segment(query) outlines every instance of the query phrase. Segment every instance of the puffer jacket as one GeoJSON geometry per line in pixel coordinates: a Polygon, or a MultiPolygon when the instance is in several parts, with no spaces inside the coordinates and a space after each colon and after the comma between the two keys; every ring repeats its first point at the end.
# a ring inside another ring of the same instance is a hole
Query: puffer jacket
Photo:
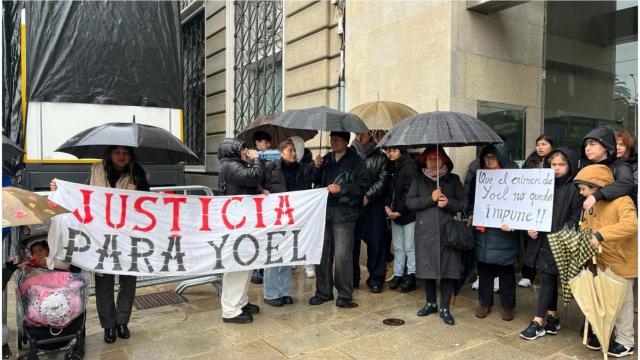
{"type": "MultiPolygon", "coordinates": [[[[636,211],[630,196],[623,196],[610,200],[598,200],[589,213],[585,213],[580,229],[590,228],[597,239],[601,240],[602,252],[596,255],[597,265],[602,269],[610,267],[613,272],[624,278],[636,278],[638,273],[637,250],[637,237],[638,227],[636,211]]],[[[574,183],[585,183],[595,185],[604,189],[614,184],[613,174],[606,165],[590,165],[581,170],[574,179],[574,183]]]]}
{"type": "MultiPolygon", "coordinates": [[[[571,150],[563,148],[559,148],[550,152],[545,159],[545,166],[550,168],[550,161],[553,155],[557,153],[562,153],[569,162],[569,172],[564,176],[560,178],[555,178],[551,232],[561,231],[564,228],[576,228],[580,217],[584,198],[580,195],[578,190],[572,181],[578,171],[578,155],[571,150]]],[[[547,233],[539,232],[537,239],[532,239],[527,235],[525,238],[528,243],[525,255],[525,265],[536,268],[540,271],[554,275],[558,274],[557,265],[553,256],[547,237],[547,233]]]]}
{"type": "MultiPolygon", "coordinates": [[[[519,241],[519,232],[506,232],[496,228],[486,228],[480,229],[476,227],[474,230],[475,246],[474,248],[477,261],[490,264],[503,265],[515,265],[518,259],[519,241]]],[[[485,155],[491,152],[496,154],[501,169],[514,168],[510,163],[507,149],[502,145],[489,145],[484,147],[479,156],[480,169],[485,169],[485,164],[483,158],[485,155]]],[[[475,196],[475,178],[472,183],[473,185],[473,191],[469,194],[474,200],[475,196]]]]}
{"type": "Polygon", "coordinates": [[[418,175],[416,162],[409,153],[405,153],[397,160],[391,163],[391,176],[385,196],[385,205],[390,207],[394,212],[398,212],[402,215],[392,221],[399,225],[405,225],[414,222],[416,218],[415,212],[410,210],[406,205],[407,195],[413,178],[418,175]]]}
{"type": "Polygon", "coordinates": [[[336,162],[334,152],[330,152],[323,157],[324,162],[321,168],[313,167],[313,182],[315,187],[325,187],[331,184],[336,184],[341,186],[341,192],[336,194],[329,194],[327,202],[327,214],[332,218],[330,220],[336,222],[348,222],[357,220],[363,203],[363,198],[369,184],[369,177],[364,162],[353,149],[347,148],[346,152],[340,160],[336,162]]]}
{"type": "Polygon", "coordinates": [[[385,198],[385,191],[390,179],[390,164],[388,158],[379,149],[375,148],[375,143],[371,142],[369,149],[361,153],[358,146],[352,144],[351,148],[364,160],[367,171],[369,175],[370,184],[365,194],[367,197],[370,203],[383,203],[385,198]]]}
{"type": "Polygon", "coordinates": [[[265,182],[262,188],[272,193],[276,193],[301,190],[306,190],[311,188],[311,182],[312,164],[307,162],[303,163],[286,164],[283,159],[276,161],[270,161],[265,164],[265,182]],[[295,179],[295,181],[287,181],[286,171],[291,171],[291,173],[295,179]]]}
{"type": "Polygon", "coordinates": [[[583,139],[582,155],[582,159],[585,165],[583,167],[595,164],[587,159],[585,152],[585,142],[589,139],[594,139],[603,144],[606,149],[608,154],[608,158],[598,163],[609,167],[613,174],[615,182],[597,191],[593,196],[598,200],[612,200],[619,197],[627,195],[632,195],[634,187],[634,179],[632,170],[625,161],[617,161],[616,143],[614,131],[604,127],[598,127],[589,132],[583,139]]]}
{"type": "Polygon", "coordinates": [[[261,160],[253,160],[243,161],[240,154],[244,144],[240,140],[227,138],[218,146],[218,158],[220,161],[220,168],[218,189],[225,195],[252,195],[259,194],[259,188],[264,179],[264,166],[261,160]]]}

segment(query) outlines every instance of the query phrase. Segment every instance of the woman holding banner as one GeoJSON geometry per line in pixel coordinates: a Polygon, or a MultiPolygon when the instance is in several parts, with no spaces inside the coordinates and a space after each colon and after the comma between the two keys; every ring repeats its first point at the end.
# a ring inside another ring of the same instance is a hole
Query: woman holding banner
{"type": "MultiPolygon", "coordinates": [[[[478,226],[474,227],[475,249],[479,279],[479,286],[478,290],[479,304],[474,315],[479,318],[485,318],[489,313],[493,304],[493,296],[494,278],[498,276],[502,309],[501,318],[505,321],[511,321],[516,300],[515,296],[516,288],[515,267],[518,257],[519,235],[504,223],[500,229],[478,226]]],[[[493,170],[511,168],[507,149],[502,145],[487,145],[481,152],[479,157],[480,169],[493,170]]],[[[475,178],[472,183],[474,191],[468,195],[474,197],[477,190],[475,178]]]]}
{"type": "MultiPolygon", "coordinates": [[[[534,340],[539,337],[547,334],[556,335],[561,326],[557,315],[558,279],[558,269],[547,238],[547,234],[533,230],[529,230],[526,238],[527,244],[525,256],[525,265],[537,268],[540,272],[540,289],[538,299],[538,305],[535,316],[526,329],[520,333],[521,337],[527,340],[534,340]]],[[[584,199],[573,184],[572,180],[577,173],[578,163],[578,155],[571,150],[560,148],[551,152],[546,158],[545,163],[547,167],[551,167],[554,171],[555,177],[551,232],[555,232],[565,228],[575,228],[579,220],[584,199]]]]}
{"type": "Polygon", "coordinates": [[[415,239],[416,277],[424,279],[426,295],[426,305],[418,311],[417,316],[426,316],[439,311],[436,301],[436,280],[440,280],[441,299],[440,316],[447,325],[454,325],[455,321],[449,310],[451,299],[456,281],[460,277],[462,270],[461,251],[446,246],[446,225],[456,213],[463,210],[464,202],[464,190],[459,177],[451,172],[453,168],[453,163],[441,147],[432,146],[426,148],[418,161],[422,168],[421,173],[414,177],[408,192],[406,200],[406,205],[409,210],[416,212],[415,239]]]}
{"type": "MultiPolygon", "coordinates": [[[[302,138],[295,136],[279,143],[279,148],[281,159],[279,160],[267,162],[265,166],[265,183],[263,186],[263,194],[286,192],[291,191],[306,190],[311,188],[311,163],[300,163],[304,154],[304,143],[302,138]]],[[[264,269],[264,302],[275,307],[280,307],[286,304],[293,304],[293,298],[289,295],[291,284],[292,270],[292,266],[281,266],[279,267],[272,267],[264,269]]]]}
{"type": "MultiPolygon", "coordinates": [[[[104,330],[104,342],[109,343],[114,343],[118,337],[126,340],[131,336],[128,326],[136,291],[136,276],[119,275],[119,288],[116,302],[114,303],[115,275],[95,273],[96,305],[101,326],[104,330]]],[[[102,161],[93,165],[91,170],[90,185],[123,189],[146,191],[150,190],[146,172],[135,160],[134,148],[119,146],[109,146],[105,151],[102,161]]],[[[57,187],[53,179],[50,184],[51,191],[55,191],[57,187]]]]}

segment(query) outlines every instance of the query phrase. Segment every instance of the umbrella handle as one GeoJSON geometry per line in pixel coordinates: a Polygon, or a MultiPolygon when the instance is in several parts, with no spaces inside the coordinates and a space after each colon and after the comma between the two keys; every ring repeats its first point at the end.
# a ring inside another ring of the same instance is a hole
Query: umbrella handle
{"type": "Polygon", "coordinates": [[[322,156],[321,153],[322,149],[322,145],[323,131],[320,131],[320,135],[319,148],[319,155],[322,156]]]}

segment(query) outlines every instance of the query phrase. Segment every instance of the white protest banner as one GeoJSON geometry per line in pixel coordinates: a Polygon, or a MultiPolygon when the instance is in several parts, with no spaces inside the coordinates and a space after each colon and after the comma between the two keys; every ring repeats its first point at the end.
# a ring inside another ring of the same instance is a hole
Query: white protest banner
{"type": "Polygon", "coordinates": [[[103,273],[154,276],[199,275],[270,267],[320,263],[322,251],[328,191],[321,189],[254,196],[227,196],[223,197],[187,196],[96,187],[57,180],[57,189],[49,198],[72,212],[53,218],[48,240],[55,257],[87,270],[103,273]]]}
{"type": "Polygon", "coordinates": [[[502,170],[478,170],[476,178],[476,186],[473,219],[473,225],[498,228],[504,223],[514,229],[525,230],[550,231],[552,217],[554,190],[554,173],[552,169],[506,169],[502,170]]]}

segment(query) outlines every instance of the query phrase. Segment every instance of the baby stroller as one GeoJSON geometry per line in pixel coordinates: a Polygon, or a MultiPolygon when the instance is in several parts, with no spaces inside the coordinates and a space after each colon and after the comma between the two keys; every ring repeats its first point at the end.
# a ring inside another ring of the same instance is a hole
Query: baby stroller
{"type": "MultiPolygon", "coordinates": [[[[71,266],[69,270],[50,270],[42,268],[27,266],[16,273],[16,309],[18,329],[17,334],[19,351],[28,343],[29,351],[25,357],[29,360],[38,359],[38,351],[61,349],[68,346],[65,353],[65,359],[74,360],[84,358],[86,307],[88,292],[86,277],[78,268],[71,266]]],[[[46,241],[48,226],[38,225],[23,228],[18,253],[21,259],[26,259],[30,245],[40,241],[46,241]]]]}

